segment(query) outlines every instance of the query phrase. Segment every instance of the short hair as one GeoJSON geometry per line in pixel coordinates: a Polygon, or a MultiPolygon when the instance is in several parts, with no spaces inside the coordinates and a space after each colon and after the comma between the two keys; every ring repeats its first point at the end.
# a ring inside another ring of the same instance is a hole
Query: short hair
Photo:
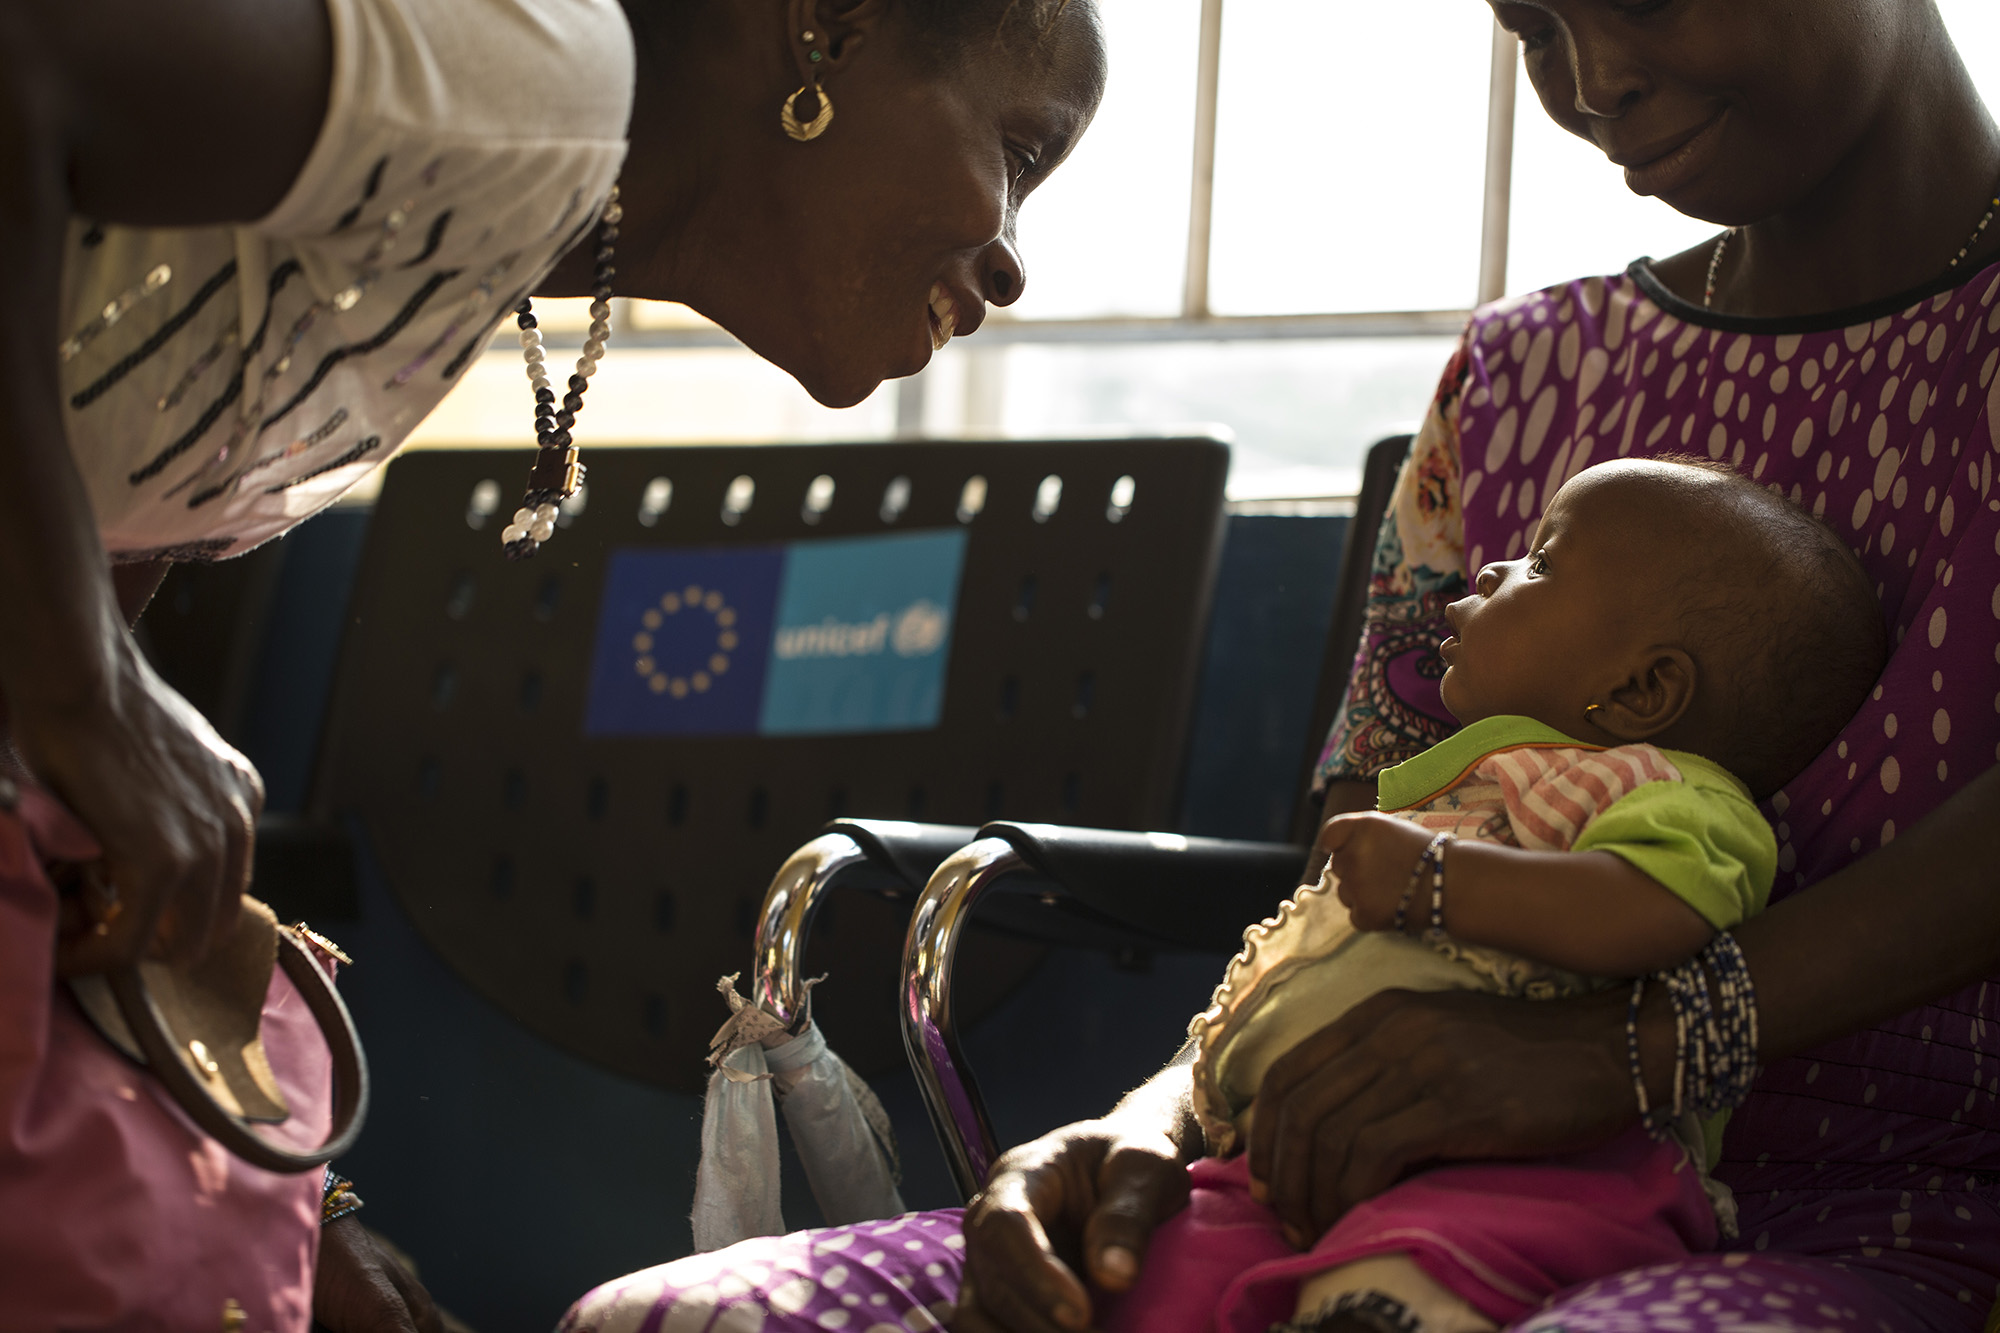
{"type": "Polygon", "coordinates": [[[1836,533],[1778,490],[1706,458],[1665,454],[1650,461],[1700,471],[1723,483],[1703,488],[1695,519],[1705,557],[1689,562],[1675,582],[1681,627],[1699,670],[1692,743],[1685,747],[1723,764],[1763,800],[1801,772],[1835,739],[1875,687],[1890,647],[1877,592],[1855,553],[1836,533]]]}
{"type": "Polygon", "coordinates": [[[1009,49],[1040,46],[1072,4],[1088,4],[1091,0],[902,0],[910,21],[920,41],[941,64],[964,58],[974,47],[984,44],[1009,49]]]}

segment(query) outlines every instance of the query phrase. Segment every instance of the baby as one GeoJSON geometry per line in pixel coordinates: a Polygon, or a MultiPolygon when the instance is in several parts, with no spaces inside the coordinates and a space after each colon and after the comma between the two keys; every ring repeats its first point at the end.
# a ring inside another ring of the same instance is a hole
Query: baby
{"type": "MultiPolygon", "coordinates": [[[[1359,1001],[1388,987],[1482,990],[1537,998],[1570,994],[1680,964],[1766,904],[1778,860],[1774,837],[1753,802],[1769,795],[1822,751],[1874,684],[1888,649],[1877,599],[1852,551],[1785,498],[1706,460],[1616,460],[1578,474],[1553,497],[1527,554],[1480,570],[1475,593],[1449,607],[1441,697],[1464,730],[1379,778],[1379,813],[1340,817],[1321,833],[1332,857],[1324,878],[1247,935],[1209,1010],[1196,1018],[1195,1106],[1216,1159],[1241,1151],[1262,1078],[1276,1058],[1359,1001]]],[[[1205,1178],[1232,1189],[1248,1174],[1240,1158],[1196,1166],[1197,1201],[1166,1246],[1199,1268],[1238,1265],[1214,1307],[1218,1330],[1263,1329],[1292,1309],[1287,1329],[1462,1333],[1499,1328],[1573,1283],[1707,1248],[1733,1227],[1733,1202],[1705,1171],[1721,1126],[1687,1120],[1663,1143],[1636,1129],[1603,1148],[1548,1161],[1434,1168],[1348,1213],[1305,1255],[1273,1244],[1270,1214],[1251,1243],[1239,1217],[1199,1201],[1205,1178]]],[[[1174,1262],[1156,1242],[1148,1263],[1171,1288],[1174,1262]]]]}

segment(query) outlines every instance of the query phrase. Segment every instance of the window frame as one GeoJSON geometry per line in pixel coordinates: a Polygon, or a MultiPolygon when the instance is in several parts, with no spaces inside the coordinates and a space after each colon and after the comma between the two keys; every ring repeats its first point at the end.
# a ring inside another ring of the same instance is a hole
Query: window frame
{"type": "MultiPolygon", "coordinates": [[[[1456,336],[1462,329],[1472,307],[1438,310],[1341,312],[1287,315],[1215,315],[1210,308],[1209,285],[1224,0],[1201,0],[1188,228],[1181,309],[1177,315],[1017,319],[995,310],[980,328],[979,341],[985,347],[1030,343],[1139,343],[1169,341],[1243,341],[1345,337],[1456,336]]],[[[1519,42],[1495,21],[1492,35],[1478,278],[1475,305],[1499,299],[1506,290],[1519,42]]],[[[714,326],[638,327],[625,318],[618,339],[620,346],[664,349],[736,347],[737,341],[714,326]]]]}

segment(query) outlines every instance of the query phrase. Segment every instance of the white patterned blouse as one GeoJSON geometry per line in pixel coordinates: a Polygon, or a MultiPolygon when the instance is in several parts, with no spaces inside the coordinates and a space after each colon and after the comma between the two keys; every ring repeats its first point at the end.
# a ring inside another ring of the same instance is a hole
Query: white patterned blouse
{"type": "MultiPolygon", "coordinates": [[[[298,179],[271,215],[246,225],[180,229],[123,228],[73,220],[63,274],[59,351],[66,430],[107,550],[115,561],[214,559],[248,550],[318,511],[391,455],[450,389],[502,319],[596,219],[624,159],[634,77],[633,39],[617,0],[327,0],[334,40],[332,93],[323,126],[298,179]]],[[[523,444],[529,443],[532,399],[522,382],[523,444]]]]}

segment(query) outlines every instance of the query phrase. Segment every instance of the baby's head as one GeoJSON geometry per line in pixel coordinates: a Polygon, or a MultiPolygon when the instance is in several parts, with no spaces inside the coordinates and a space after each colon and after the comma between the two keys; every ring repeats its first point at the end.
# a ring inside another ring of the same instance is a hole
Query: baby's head
{"type": "Polygon", "coordinates": [[[1443,644],[1443,702],[1463,724],[1499,714],[1523,714],[1584,740],[1609,744],[1648,741],[1702,755],[1734,772],[1761,799],[1790,779],[1827,746],[1873,687],[1887,653],[1887,639],[1875,594],[1855,555],[1826,527],[1773,491],[1704,459],[1614,461],[1578,473],[1552,499],[1526,556],[1479,570],[1475,593],[1447,609],[1453,635],[1443,644]]]}

